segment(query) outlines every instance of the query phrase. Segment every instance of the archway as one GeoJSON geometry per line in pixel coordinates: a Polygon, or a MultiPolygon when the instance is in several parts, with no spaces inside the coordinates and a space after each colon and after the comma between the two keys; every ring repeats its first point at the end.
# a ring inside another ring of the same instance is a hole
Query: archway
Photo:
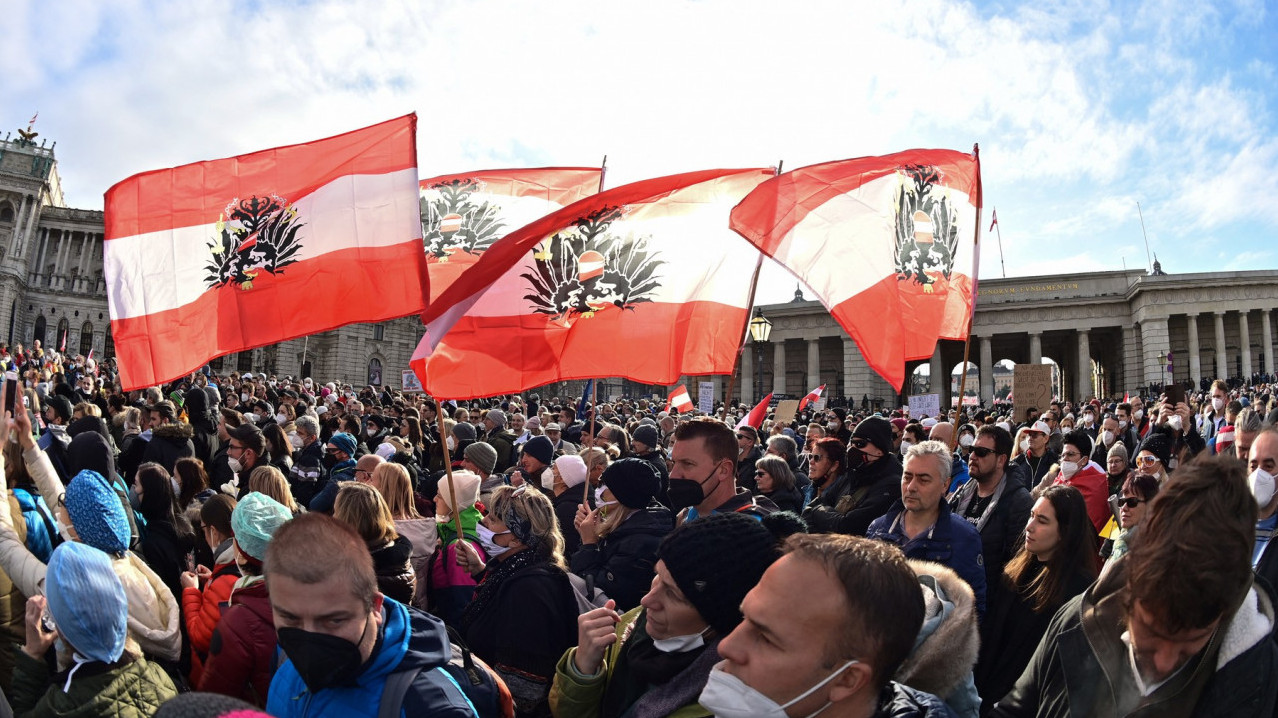
{"type": "Polygon", "coordinates": [[[381,386],[383,382],[383,366],[380,359],[375,357],[369,360],[368,369],[368,380],[367,384],[371,386],[381,386]]]}
{"type": "Polygon", "coordinates": [[[57,346],[58,351],[65,352],[69,329],[69,320],[64,316],[58,323],[57,330],[54,340],[57,346]]]}
{"type": "Polygon", "coordinates": [[[1062,377],[1063,375],[1059,365],[1054,359],[1045,356],[1041,358],[1041,364],[1051,365],[1052,369],[1052,384],[1053,400],[1057,400],[1061,398],[1063,391],[1062,377]]]}
{"type": "Polygon", "coordinates": [[[925,362],[916,367],[911,374],[906,384],[907,389],[906,395],[916,395],[930,393],[930,364],[925,362]]]}
{"type": "Polygon", "coordinates": [[[1005,403],[1012,390],[1012,383],[1015,364],[1013,360],[1004,358],[995,362],[992,368],[994,399],[995,403],[1005,403]]]}
{"type": "Polygon", "coordinates": [[[955,364],[951,371],[950,393],[951,399],[951,406],[957,406],[960,387],[964,389],[964,406],[977,406],[980,401],[980,373],[978,365],[969,361],[967,365],[967,376],[966,383],[962,385],[963,373],[963,363],[955,364]]]}
{"type": "Polygon", "coordinates": [[[45,344],[46,326],[46,319],[42,314],[37,316],[35,321],[32,339],[32,349],[37,341],[43,346],[45,344]]]}
{"type": "Polygon", "coordinates": [[[91,323],[86,321],[83,325],[81,331],[80,340],[79,355],[87,357],[93,349],[93,327],[91,323]]]}

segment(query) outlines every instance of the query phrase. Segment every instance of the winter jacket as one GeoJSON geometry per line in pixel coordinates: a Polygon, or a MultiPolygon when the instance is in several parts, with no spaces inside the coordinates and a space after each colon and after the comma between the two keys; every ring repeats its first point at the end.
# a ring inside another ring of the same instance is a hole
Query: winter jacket
{"type": "Polygon", "coordinates": [[[791,511],[797,514],[803,510],[803,495],[797,487],[789,489],[777,489],[771,492],[761,494],[776,504],[779,511],[791,511]]]}
{"type": "Polygon", "coordinates": [[[420,670],[404,695],[401,715],[440,718],[473,718],[476,714],[467,701],[455,692],[442,693],[438,673],[431,675],[434,668],[449,660],[451,649],[445,626],[437,617],[401,604],[391,599],[384,599],[382,606],[381,638],[376,644],[376,652],[353,679],[353,684],[325,689],[311,694],[290,660],[284,662],[278,669],[272,682],[266,709],[274,718],[313,718],[317,716],[339,716],[353,718],[378,716],[385,683],[390,674],[411,669],[420,670]]]}
{"type": "Polygon", "coordinates": [[[164,702],[178,694],[173,683],[160,667],[142,658],[109,664],[94,662],[83,664],[71,678],[69,691],[63,692],[66,673],[51,674],[47,663],[32,658],[22,651],[18,652],[13,692],[8,695],[15,715],[34,718],[150,718],[164,702]]]}
{"type": "Polygon", "coordinates": [[[577,508],[581,503],[583,494],[581,487],[567,489],[561,494],[551,497],[552,505],[557,518],[562,536],[564,540],[564,556],[570,559],[578,551],[582,544],[580,535],[574,525],[577,508]]]}
{"type": "Polygon", "coordinates": [[[660,481],[659,488],[654,497],[661,504],[669,507],[668,491],[669,481],[669,471],[667,467],[665,455],[660,451],[655,449],[645,454],[636,454],[636,457],[648,462],[654,469],[657,473],[660,481]]]}
{"type": "Polygon", "coordinates": [[[27,547],[37,559],[47,563],[51,555],[57,535],[53,516],[51,511],[38,490],[33,487],[16,487],[11,490],[12,497],[16,502],[19,510],[12,513],[16,517],[18,513],[22,514],[27,547]]]}
{"type": "Polygon", "coordinates": [[[238,580],[249,585],[238,587],[231,593],[230,601],[211,637],[208,656],[199,685],[199,690],[237,697],[261,707],[266,705],[267,695],[276,663],[275,652],[277,641],[270,601],[265,581],[258,577],[246,577],[238,580]]]}
{"type": "Polygon", "coordinates": [[[415,590],[410,604],[422,610],[427,610],[427,589],[431,558],[439,544],[439,533],[434,516],[420,518],[395,520],[396,532],[410,540],[412,549],[410,559],[411,567],[415,576],[415,590]]]}
{"type": "Polygon", "coordinates": [[[572,556],[570,566],[573,573],[592,580],[594,587],[616,601],[618,612],[625,612],[637,607],[640,600],[650,588],[655,570],[656,552],[664,536],[673,531],[673,516],[669,510],[654,501],[646,508],[631,514],[618,526],[594,544],[584,544],[578,552],[572,556]]]}
{"type": "Polygon", "coordinates": [[[166,520],[148,522],[145,538],[142,542],[139,553],[175,596],[183,595],[180,580],[181,574],[188,569],[188,560],[192,555],[194,544],[193,536],[182,537],[176,530],[174,524],[166,520]]]}
{"type": "MultiPolygon", "coordinates": [[[[598,672],[589,676],[581,674],[574,665],[576,647],[567,650],[557,664],[549,700],[551,709],[556,718],[618,718],[603,707],[613,701],[607,700],[609,692],[617,692],[630,683],[622,656],[625,648],[637,625],[644,620],[644,609],[636,608],[623,614],[616,627],[617,640],[605,649],[603,661],[598,672]]],[[[696,698],[705,684],[710,670],[720,659],[717,649],[718,639],[714,640],[703,649],[705,656],[690,665],[665,684],[650,687],[640,698],[651,692],[683,684],[696,691],[693,698],[668,714],[672,718],[701,718],[713,715],[700,705],[696,698]]],[[[625,698],[620,698],[621,715],[636,704],[624,705],[625,698]]]]}
{"type": "Polygon", "coordinates": [[[977,498],[978,485],[975,479],[971,479],[957,490],[949,502],[954,514],[974,524],[980,534],[987,587],[993,587],[1000,579],[1003,569],[1019,549],[1023,541],[1024,532],[1034,500],[1024,486],[1024,468],[1010,464],[1005,471],[1002,488],[996,490],[999,496],[990,503],[982,517],[974,520],[965,516],[964,512],[969,503],[977,498]]]}
{"type": "Polygon", "coordinates": [[[1254,584],[1236,613],[1223,619],[1214,639],[1205,646],[1195,669],[1178,672],[1149,696],[1142,699],[1131,666],[1128,648],[1120,639],[1126,599],[1126,564],[1130,557],[1124,556],[1111,566],[1090,588],[1064,605],[1053,617],[1029,664],[1008,694],[996,703],[991,715],[1004,717],[1029,716],[1127,715],[1208,718],[1232,716],[1273,716],[1278,698],[1278,649],[1273,634],[1275,618],[1273,589],[1261,582],[1254,584]]]}
{"type": "Polygon", "coordinates": [[[867,530],[867,538],[886,541],[900,546],[906,557],[939,563],[954,570],[972,589],[975,596],[978,616],[985,612],[986,576],[983,561],[981,537],[974,527],[962,518],[952,513],[948,503],[940,501],[938,517],[933,527],[912,538],[904,535],[904,504],[898,500],[885,515],[875,520],[867,530]]]}
{"type": "Polygon", "coordinates": [[[881,692],[874,718],[948,718],[956,715],[941,699],[931,694],[914,689],[896,682],[890,682],[881,692]]]}
{"type": "Polygon", "coordinates": [[[354,472],[357,460],[349,459],[333,466],[323,488],[316,493],[308,506],[309,511],[332,515],[337,494],[340,490],[342,482],[355,480],[354,472]]]}
{"type": "Polygon", "coordinates": [[[503,428],[497,428],[490,432],[481,440],[491,445],[497,451],[497,458],[493,473],[503,473],[514,464],[515,459],[514,442],[516,438],[513,433],[503,428]]]}
{"type": "Polygon", "coordinates": [[[976,663],[980,644],[975,611],[975,599],[971,589],[956,573],[942,565],[925,561],[909,560],[910,566],[918,577],[924,595],[925,607],[924,620],[911,653],[897,671],[894,680],[915,689],[941,697],[958,716],[976,718],[981,703],[973,679],[973,668],[976,663]]]}
{"type": "MultiPolygon", "coordinates": [[[[437,525],[440,539],[437,549],[430,561],[428,598],[430,611],[441,618],[451,627],[459,627],[462,614],[474,594],[476,581],[467,571],[457,564],[457,554],[455,522],[437,525]]],[[[487,561],[487,556],[475,533],[475,528],[479,521],[480,515],[477,509],[470,507],[461,512],[464,538],[481,558],[487,561]]]]}
{"type": "Polygon", "coordinates": [[[414,547],[408,537],[400,535],[395,540],[377,548],[370,548],[379,591],[385,595],[405,604],[410,603],[415,593],[416,575],[410,562],[414,547]]]}
{"type": "Polygon", "coordinates": [[[757,493],[757,482],[755,477],[756,463],[764,455],[760,446],[754,445],[745,456],[739,458],[736,469],[737,485],[753,493],[757,493]]]}
{"type": "Polygon", "coordinates": [[[233,587],[240,575],[234,556],[234,549],[232,545],[220,553],[212,570],[212,577],[202,589],[193,587],[183,589],[182,599],[183,613],[191,650],[191,670],[189,678],[191,685],[199,686],[203,670],[203,664],[208,655],[212,636],[222,617],[222,604],[229,601],[233,587]]]}
{"type": "Polygon", "coordinates": [[[815,498],[804,511],[803,515],[812,533],[840,533],[864,536],[872,521],[883,515],[900,497],[902,465],[898,456],[886,455],[871,464],[862,466],[839,477],[819,496],[815,498]]]}
{"type": "Polygon", "coordinates": [[[1059,463],[1059,455],[1050,449],[1045,449],[1044,456],[1032,460],[1028,452],[1023,452],[1010,463],[1018,466],[1024,470],[1023,476],[1027,482],[1024,487],[1032,491],[1043,479],[1051,467],[1059,463]]]}
{"type": "Polygon", "coordinates": [[[220,417],[209,408],[209,397],[202,387],[193,387],[185,393],[184,406],[193,432],[191,439],[195,452],[194,456],[206,466],[210,466],[213,458],[221,444],[217,431],[217,424],[220,417]]]}
{"type": "Polygon", "coordinates": [[[287,476],[291,491],[296,501],[309,509],[311,500],[323,489],[327,481],[323,465],[324,445],[317,439],[293,454],[294,463],[291,471],[287,476]]]}
{"type": "MultiPolygon", "coordinates": [[[[8,695],[11,688],[14,666],[14,653],[19,650],[18,646],[25,642],[25,606],[27,597],[17,587],[11,578],[4,571],[0,570],[0,688],[8,695]]],[[[26,541],[27,523],[21,520],[14,522],[12,529],[16,532],[16,542],[26,541]]],[[[10,517],[20,516],[18,501],[10,495],[8,499],[10,517]]]]}

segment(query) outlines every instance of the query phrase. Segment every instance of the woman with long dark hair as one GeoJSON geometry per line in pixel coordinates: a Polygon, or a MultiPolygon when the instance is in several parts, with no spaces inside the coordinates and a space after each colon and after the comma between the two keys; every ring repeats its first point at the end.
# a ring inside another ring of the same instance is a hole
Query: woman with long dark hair
{"type": "Polygon", "coordinates": [[[134,479],[134,492],[138,501],[137,509],[146,520],[146,532],[138,552],[175,596],[182,596],[181,574],[193,565],[195,540],[194,530],[183,512],[178,510],[173,481],[168,471],[158,463],[148,462],[140,466],[134,479]]]}
{"type": "Polygon", "coordinates": [[[981,627],[981,649],[974,676],[978,691],[982,698],[982,715],[986,714],[1011,688],[1028,664],[1050,621],[1062,604],[1083,592],[1097,576],[1095,532],[1081,491],[1069,485],[1053,485],[1045,489],[1032,507],[1021,550],[1004,567],[1001,590],[990,591],[990,604],[981,627]]]}

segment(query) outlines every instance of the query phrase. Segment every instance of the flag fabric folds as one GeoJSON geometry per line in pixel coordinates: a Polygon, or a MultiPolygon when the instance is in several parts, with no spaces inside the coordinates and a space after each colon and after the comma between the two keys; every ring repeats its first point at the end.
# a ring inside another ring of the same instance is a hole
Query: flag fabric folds
{"type": "Polygon", "coordinates": [[[428,327],[411,363],[430,394],[463,399],[516,392],[557,381],[614,375],[647,384],[671,384],[680,376],[731,373],[745,327],[750,280],[758,254],[727,228],[727,214],[737,202],[771,174],[766,169],[700,171],[642,181],[597,194],[513,232],[494,245],[422,315],[428,327]]]}
{"type": "Polygon", "coordinates": [[[510,232],[597,192],[600,184],[602,168],[551,167],[546,168],[486,170],[440,176],[420,181],[423,224],[423,237],[430,280],[430,300],[436,299],[494,243],[510,232]]]}
{"type": "Polygon", "coordinates": [[[808,404],[819,400],[823,393],[827,385],[822,385],[807,394],[801,399],[797,410],[802,411],[808,404]]]}
{"type": "Polygon", "coordinates": [[[327,139],[135,175],[111,187],[106,193],[104,271],[121,381],[126,390],[155,385],[187,374],[212,358],[331,329],[354,322],[375,322],[419,313],[424,306],[427,278],[421,238],[415,141],[416,115],[410,115],[327,139]]]}
{"type": "Polygon", "coordinates": [[[769,406],[773,397],[773,393],[770,393],[765,397],[739,421],[735,428],[739,429],[744,426],[748,425],[756,429],[761,429],[764,420],[769,406]]]}
{"type": "Polygon", "coordinates": [[[910,150],[891,155],[830,162],[787,172],[764,183],[732,211],[731,227],[802,280],[854,340],[870,366],[899,391],[904,381],[906,361],[931,357],[938,339],[965,339],[974,295],[974,235],[981,190],[978,158],[952,150],[910,150]]]}
{"type": "Polygon", "coordinates": [[[593,379],[588,379],[584,387],[582,397],[577,406],[576,418],[580,421],[585,421],[590,407],[590,398],[592,393],[594,381],[593,379]]]}
{"type": "Polygon", "coordinates": [[[666,411],[675,410],[681,413],[693,411],[694,406],[687,389],[685,385],[681,384],[672,391],[669,396],[666,411]]]}

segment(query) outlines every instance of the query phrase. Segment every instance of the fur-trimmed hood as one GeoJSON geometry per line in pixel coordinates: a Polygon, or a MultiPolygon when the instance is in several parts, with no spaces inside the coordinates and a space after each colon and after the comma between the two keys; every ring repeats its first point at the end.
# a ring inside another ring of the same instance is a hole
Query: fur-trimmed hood
{"type": "Polygon", "coordinates": [[[953,570],[940,564],[912,559],[908,562],[918,576],[925,603],[924,621],[913,651],[894,676],[894,680],[916,689],[946,698],[969,681],[979,654],[979,633],[973,590],[953,570]]]}
{"type": "Polygon", "coordinates": [[[153,436],[156,438],[166,438],[181,443],[192,438],[195,433],[191,425],[181,422],[163,424],[153,430],[153,436]]]}

